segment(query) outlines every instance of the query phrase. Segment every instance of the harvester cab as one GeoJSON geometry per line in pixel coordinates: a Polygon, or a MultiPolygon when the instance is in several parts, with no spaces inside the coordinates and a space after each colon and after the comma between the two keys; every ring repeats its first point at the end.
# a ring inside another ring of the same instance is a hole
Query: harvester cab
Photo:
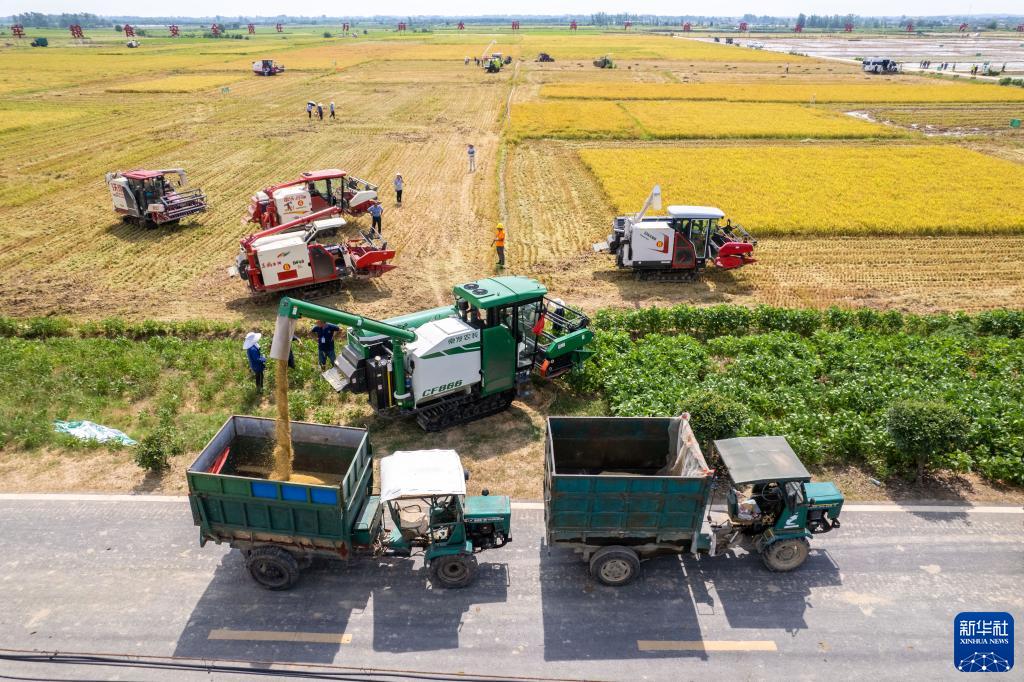
{"type": "MultiPolygon", "coordinates": [[[[281,299],[277,328],[293,328],[296,318],[305,317],[350,326],[347,342],[333,367],[323,376],[335,389],[367,394],[372,407],[379,412],[392,411],[415,415],[418,424],[426,431],[436,431],[501,412],[510,406],[519,386],[535,374],[546,379],[556,378],[578,367],[593,354],[587,345],[594,339],[586,315],[548,295],[545,287],[533,279],[512,276],[487,278],[454,287],[455,304],[379,321],[293,299],[281,299]]],[[[290,343],[290,334],[275,331],[274,359],[288,352],[276,344],[290,343]]]]}
{"type": "Polygon", "coordinates": [[[710,264],[722,269],[735,269],[756,262],[752,252],[757,242],[743,227],[725,219],[724,213],[717,207],[672,205],[668,207],[665,216],[645,216],[649,209],[661,210],[661,187],[656,185],[638,214],[615,217],[612,232],[605,240],[592,246],[596,252],[608,251],[616,256],[617,268],[632,270],[638,279],[692,280],[710,264]]]}
{"type": "Polygon", "coordinates": [[[425,451],[399,451],[381,460],[381,502],[386,505],[392,528],[383,544],[395,554],[408,553],[414,548],[423,549],[425,562],[430,567],[432,579],[442,587],[462,587],[472,582],[478,566],[473,552],[501,547],[511,540],[511,505],[508,496],[471,496],[466,495],[466,475],[456,452],[449,450],[429,450],[425,451]]]}
{"type": "Polygon", "coordinates": [[[228,268],[228,276],[237,276],[247,283],[252,293],[261,294],[296,289],[315,289],[321,292],[339,288],[344,279],[377,276],[394,268],[389,261],[394,258],[395,252],[379,234],[371,230],[361,231],[359,237],[346,240],[342,243],[320,243],[317,239],[334,234],[347,223],[339,216],[340,210],[336,205],[245,237],[240,242],[240,249],[233,266],[228,268]]]}
{"type": "Polygon", "coordinates": [[[783,436],[762,436],[718,440],[714,442],[715,450],[728,473],[730,484],[726,495],[728,520],[714,527],[714,543],[719,551],[736,543],[744,537],[753,538],[754,545],[768,568],[775,571],[791,571],[806,561],[809,551],[808,539],[813,535],[824,533],[840,527],[839,517],[845,498],[832,482],[811,482],[811,476],[783,436]]]}
{"type": "Polygon", "coordinates": [[[187,184],[186,172],[180,168],[149,170],[140,169],[124,172],[106,172],[105,180],[110,193],[114,209],[127,222],[134,222],[141,226],[158,225],[177,222],[188,216],[205,211],[207,207],[206,196],[200,189],[183,189],[187,184]]]}
{"type": "Polygon", "coordinates": [[[247,213],[242,219],[243,224],[247,222],[255,223],[267,228],[286,223],[334,206],[349,216],[358,216],[364,213],[378,200],[378,186],[353,176],[340,169],[325,169],[301,173],[299,178],[268,187],[252,195],[247,213]]]}

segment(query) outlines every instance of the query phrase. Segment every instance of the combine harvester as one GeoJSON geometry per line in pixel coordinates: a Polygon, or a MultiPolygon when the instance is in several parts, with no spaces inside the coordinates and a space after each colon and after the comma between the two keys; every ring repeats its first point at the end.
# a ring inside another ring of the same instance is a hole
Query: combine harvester
{"type": "Polygon", "coordinates": [[[615,255],[618,268],[632,270],[637,279],[647,280],[684,281],[693,280],[711,263],[722,269],[735,269],[756,262],[752,252],[757,243],[745,229],[738,225],[723,225],[719,222],[725,215],[719,208],[700,206],[669,206],[665,217],[644,217],[648,209],[661,210],[661,187],[656,185],[638,214],[615,217],[612,232],[605,241],[592,245],[596,252],[609,252],[615,255]]]}
{"type": "Polygon", "coordinates": [[[347,223],[336,215],[342,211],[339,207],[334,206],[249,235],[240,240],[240,250],[233,265],[227,269],[229,276],[238,277],[247,283],[252,294],[267,294],[297,289],[323,296],[340,290],[342,281],[351,278],[378,276],[394,268],[389,262],[396,254],[376,231],[361,231],[359,239],[350,239],[343,243],[324,244],[317,241],[320,237],[334,234],[347,223]]]}
{"type": "Polygon", "coordinates": [[[511,405],[518,387],[535,373],[546,379],[556,378],[580,366],[594,352],[586,348],[594,336],[586,316],[557,299],[548,298],[546,288],[535,280],[514,276],[483,279],[453,287],[454,304],[380,321],[294,299],[281,299],[270,357],[286,360],[297,318],[321,320],[350,327],[346,345],[333,367],[323,374],[335,389],[367,394],[374,411],[415,415],[418,424],[426,431],[437,431],[501,412],[511,405]]]}
{"type": "Polygon", "coordinates": [[[272,59],[261,59],[253,62],[252,65],[252,70],[256,75],[263,76],[269,76],[276,75],[285,71],[284,65],[277,63],[272,59]]]}
{"type": "Polygon", "coordinates": [[[114,209],[125,222],[131,222],[143,226],[154,226],[177,222],[188,216],[203,212],[207,209],[206,195],[199,189],[182,189],[187,183],[186,173],[182,168],[151,170],[140,169],[124,172],[119,171],[106,173],[105,180],[112,199],[114,209]],[[177,176],[177,183],[175,187],[173,176],[177,176]]]}
{"type": "Polygon", "coordinates": [[[343,213],[354,217],[364,214],[378,199],[378,187],[366,181],[351,176],[345,171],[338,169],[326,169],[315,171],[303,172],[299,178],[267,187],[252,196],[247,213],[242,219],[243,223],[254,223],[266,228],[274,227],[331,207],[336,207],[343,213]]]}

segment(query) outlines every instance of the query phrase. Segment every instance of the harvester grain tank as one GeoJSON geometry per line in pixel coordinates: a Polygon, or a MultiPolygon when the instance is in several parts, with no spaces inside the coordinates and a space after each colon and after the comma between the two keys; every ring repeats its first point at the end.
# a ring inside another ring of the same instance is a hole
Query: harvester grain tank
{"type": "Polygon", "coordinates": [[[323,374],[336,390],[367,394],[374,411],[414,415],[424,431],[436,431],[501,412],[511,405],[518,387],[534,374],[550,380],[579,367],[593,353],[588,347],[594,336],[587,317],[559,300],[548,298],[546,288],[534,279],[510,276],[487,278],[453,287],[454,304],[380,321],[286,297],[280,303],[270,357],[286,361],[296,319],[305,317],[350,327],[347,342],[334,367],[323,374]]]}
{"type": "Polygon", "coordinates": [[[687,414],[677,418],[548,417],[545,459],[545,512],[547,545],[570,547],[588,561],[593,578],[609,586],[627,585],[639,574],[641,560],[663,554],[721,555],[733,547],[745,547],[758,553],[767,569],[780,572],[795,570],[808,558],[810,537],[840,527],[839,517],[844,499],[833,483],[814,482],[783,437],[732,438],[713,443],[721,465],[711,470],[690,427],[687,414]],[[715,490],[726,486],[726,512],[711,511],[715,490]]]}
{"type": "Polygon", "coordinates": [[[203,212],[207,209],[206,195],[199,189],[185,189],[187,179],[185,171],[180,168],[154,170],[138,169],[124,172],[120,171],[106,173],[105,180],[110,193],[114,209],[127,222],[133,222],[142,226],[160,225],[177,222],[186,217],[203,212]]]}
{"type": "Polygon", "coordinates": [[[340,208],[333,206],[249,235],[240,240],[240,248],[233,265],[227,269],[229,276],[236,276],[247,283],[252,293],[261,294],[297,289],[316,290],[319,295],[340,288],[343,280],[378,276],[394,268],[389,261],[395,257],[395,253],[377,231],[369,230],[360,231],[359,236],[340,243],[320,243],[319,238],[337,233],[347,223],[339,215],[340,208]]]}
{"type": "Polygon", "coordinates": [[[637,214],[615,217],[612,231],[605,241],[593,245],[594,250],[600,252],[607,251],[616,256],[616,267],[633,271],[638,279],[691,280],[710,265],[723,269],[735,269],[756,262],[753,252],[757,242],[742,226],[723,221],[724,213],[716,207],[670,205],[665,216],[646,216],[648,209],[661,210],[661,187],[656,185],[637,214]]]}
{"type": "Polygon", "coordinates": [[[264,188],[251,197],[248,211],[241,221],[255,223],[265,228],[273,227],[334,206],[347,215],[355,217],[364,214],[378,199],[378,186],[352,176],[342,169],[325,169],[316,171],[303,172],[300,177],[264,188]]]}
{"type": "Polygon", "coordinates": [[[284,65],[276,62],[272,59],[260,59],[252,62],[252,70],[256,75],[263,76],[269,76],[276,75],[285,71],[284,65]]]}
{"type": "Polygon", "coordinates": [[[291,425],[294,452],[293,473],[288,481],[270,480],[275,423],[268,419],[234,415],[222,426],[187,471],[188,495],[194,523],[200,530],[200,545],[225,543],[243,553],[249,573],[256,582],[267,589],[280,590],[292,587],[315,557],[349,560],[382,556],[409,556],[413,549],[421,551],[435,586],[453,588],[468,586],[476,576],[478,552],[503,546],[511,540],[511,506],[508,496],[467,496],[465,475],[457,454],[450,450],[397,452],[381,460],[380,495],[374,494],[373,454],[366,429],[295,422],[291,425]]]}

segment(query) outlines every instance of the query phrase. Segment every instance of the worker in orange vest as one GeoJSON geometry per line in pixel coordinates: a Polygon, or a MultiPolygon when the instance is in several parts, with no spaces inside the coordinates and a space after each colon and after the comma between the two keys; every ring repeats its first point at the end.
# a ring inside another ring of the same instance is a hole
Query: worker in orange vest
{"type": "Polygon", "coordinates": [[[497,265],[502,268],[505,266],[505,231],[502,223],[498,222],[496,230],[496,235],[491,244],[495,246],[498,259],[497,265]]]}

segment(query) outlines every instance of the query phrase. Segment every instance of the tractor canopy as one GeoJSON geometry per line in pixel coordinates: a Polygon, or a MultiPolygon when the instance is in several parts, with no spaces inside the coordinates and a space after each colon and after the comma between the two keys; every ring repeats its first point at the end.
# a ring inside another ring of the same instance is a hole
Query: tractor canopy
{"type": "Polygon", "coordinates": [[[778,436],[733,438],[714,441],[715,447],[727,469],[734,484],[738,486],[758,483],[798,481],[809,482],[812,478],[784,437],[778,436]]]}
{"type": "Polygon", "coordinates": [[[381,460],[381,502],[387,502],[393,500],[407,498],[425,498],[450,495],[466,496],[465,474],[458,454],[452,450],[421,450],[419,451],[397,451],[381,460]]]}
{"type": "Polygon", "coordinates": [[[694,219],[698,220],[719,219],[724,218],[724,213],[719,209],[714,207],[700,206],[670,205],[667,209],[667,213],[671,218],[694,219]]]}
{"type": "Polygon", "coordinates": [[[184,185],[185,179],[185,174],[184,169],[177,169],[147,170],[140,169],[129,171],[122,173],[123,177],[133,180],[144,180],[156,178],[172,174],[177,174],[184,185]]]}
{"type": "Polygon", "coordinates": [[[547,289],[537,281],[526,277],[516,276],[502,276],[485,278],[465,284],[455,286],[452,291],[455,296],[466,301],[473,306],[482,310],[541,298],[547,293],[547,289]]]}

